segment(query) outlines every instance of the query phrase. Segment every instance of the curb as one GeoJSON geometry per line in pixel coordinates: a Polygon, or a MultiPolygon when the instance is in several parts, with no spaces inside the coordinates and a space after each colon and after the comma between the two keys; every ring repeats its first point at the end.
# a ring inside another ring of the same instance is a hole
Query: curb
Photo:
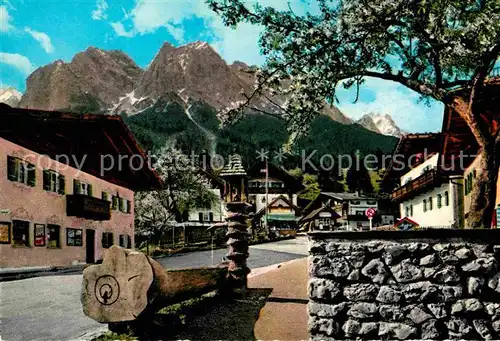
{"type": "Polygon", "coordinates": [[[303,260],[303,258],[307,258],[309,256],[303,256],[305,257],[295,259],[288,261],[271,265],[259,268],[251,269],[250,273],[247,277],[248,279],[265,274],[266,273],[277,269],[284,265],[299,261],[299,260],[303,260]]]}
{"type": "Polygon", "coordinates": [[[84,268],[88,266],[88,264],[78,264],[80,265],[68,266],[54,266],[40,267],[18,268],[9,268],[0,270],[0,282],[4,282],[25,279],[42,276],[47,276],[67,274],[79,274],[83,272],[84,268]]]}

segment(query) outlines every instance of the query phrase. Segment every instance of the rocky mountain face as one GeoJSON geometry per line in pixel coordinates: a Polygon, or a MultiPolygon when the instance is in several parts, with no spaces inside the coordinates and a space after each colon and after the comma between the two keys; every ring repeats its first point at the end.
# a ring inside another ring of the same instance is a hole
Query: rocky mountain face
{"type": "Polygon", "coordinates": [[[364,115],[356,123],[362,126],[367,129],[383,135],[392,136],[399,138],[406,133],[398,127],[390,115],[386,114],[369,113],[364,115]]]}
{"type": "MultiPolygon", "coordinates": [[[[83,108],[88,110],[118,114],[125,113],[129,115],[140,112],[152,106],[161,98],[169,93],[177,93],[184,103],[191,101],[202,101],[217,110],[227,110],[238,106],[251,94],[256,76],[257,68],[238,61],[229,66],[206,42],[197,42],[178,47],[165,42],[145,71],[139,68],[132,59],[120,51],[107,51],[92,47],[76,55],[69,64],[59,60],[34,71],[27,79],[27,89],[19,105],[25,107],[52,110],[83,108]]],[[[254,99],[251,104],[257,108],[272,111],[280,111],[272,102],[283,105],[286,99],[268,94],[254,99]]],[[[348,124],[353,122],[334,107],[324,109],[324,114],[341,123],[348,124]]]]}
{"type": "Polygon", "coordinates": [[[0,89],[0,103],[4,103],[10,105],[8,106],[14,107],[18,106],[22,96],[22,93],[17,90],[17,89],[10,87],[6,88],[4,88],[0,89]]]}
{"type": "Polygon", "coordinates": [[[26,91],[18,106],[48,110],[67,109],[77,106],[87,105],[89,101],[93,102],[94,107],[103,109],[118,101],[121,96],[132,91],[143,73],[142,69],[137,66],[133,60],[121,51],[105,51],[92,47],[83,52],[76,54],[69,64],[59,60],[36,70],[28,77],[26,91]]]}

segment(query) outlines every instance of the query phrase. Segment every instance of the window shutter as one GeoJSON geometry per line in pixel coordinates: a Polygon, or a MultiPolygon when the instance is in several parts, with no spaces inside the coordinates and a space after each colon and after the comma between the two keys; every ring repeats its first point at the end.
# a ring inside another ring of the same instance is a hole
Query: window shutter
{"type": "Polygon", "coordinates": [[[61,175],[59,175],[58,182],[59,182],[59,186],[58,193],[61,194],[65,194],[65,176],[61,175]]]}
{"type": "Polygon", "coordinates": [[[108,196],[106,192],[102,192],[102,198],[101,196],[102,200],[106,200],[107,201],[108,200],[108,196]]]}
{"type": "Polygon", "coordinates": [[[14,157],[8,156],[7,159],[8,175],[8,179],[12,181],[16,181],[17,179],[18,168],[18,164],[15,158],[14,157]]]}
{"type": "Polygon", "coordinates": [[[81,191],[79,190],[81,189],[80,185],[80,181],[79,181],[75,179],[73,182],[73,194],[80,194],[81,191]]]}
{"type": "Polygon", "coordinates": [[[36,170],[35,165],[31,164],[28,164],[28,185],[32,187],[35,187],[36,183],[36,170]]]}
{"type": "Polygon", "coordinates": [[[125,213],[131,213],[131,201],[129,200],[127,200],[127,212],[125,213]]]}
{"type": "Polygon", "coordinates": [[[118,197],[118,201],[119,209],[120,212],[124,212],[123,201],[125,199],[118,197]]]}
{"type": "Polygon", "coordinates": [[[92,193],[93,195],[92,189],[92,185],[90,184],[86,185],[88,186],[88,191],[87,195],[91,197],[93,196],[92,193]]]}
{"type": "Polygon", "coordinates": [[[43,170],[43,189],[46,190],[50,190],[50,171],[48,170],[43,170]]]}

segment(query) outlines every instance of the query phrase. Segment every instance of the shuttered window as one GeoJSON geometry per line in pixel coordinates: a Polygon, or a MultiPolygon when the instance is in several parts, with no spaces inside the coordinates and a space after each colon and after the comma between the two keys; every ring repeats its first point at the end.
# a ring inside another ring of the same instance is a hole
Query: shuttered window
{"type": "Polygon", "coordinates": [[[109,232],[103,232],[102,235],[102,247],[104,248],[108,248],[112,246],[113,244],[113,233],[109,232]]]}
{"type": "Polygon", "coordinates": [[[54,193],[65,194],[65,177],[57,172],[50,170],[44,170],[43,173],[43,186],[44,190],[54,192],[54,193]]]}
{"type": "Polygon", "coordinates": [[[22,183],[32,187],[36,187],[36,167],[32,164],[22,160],[14,157],[8,156],[7,159],[7,176],[8,180],[22,183]]]}

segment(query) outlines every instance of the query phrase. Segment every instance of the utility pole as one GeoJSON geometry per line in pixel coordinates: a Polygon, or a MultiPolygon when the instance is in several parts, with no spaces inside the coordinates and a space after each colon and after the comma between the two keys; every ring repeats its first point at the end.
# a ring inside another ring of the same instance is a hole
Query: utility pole
{"type": "Polygon", "coordinates": [[[268,216],[268,203],[269,205],[268,196],[268,161],[266,158],[266,166],[265,170],[266,174],[266,178],[265,195],[266,199],[265,208],[265,226],[267,235],[269,235],[268,216]]]}

